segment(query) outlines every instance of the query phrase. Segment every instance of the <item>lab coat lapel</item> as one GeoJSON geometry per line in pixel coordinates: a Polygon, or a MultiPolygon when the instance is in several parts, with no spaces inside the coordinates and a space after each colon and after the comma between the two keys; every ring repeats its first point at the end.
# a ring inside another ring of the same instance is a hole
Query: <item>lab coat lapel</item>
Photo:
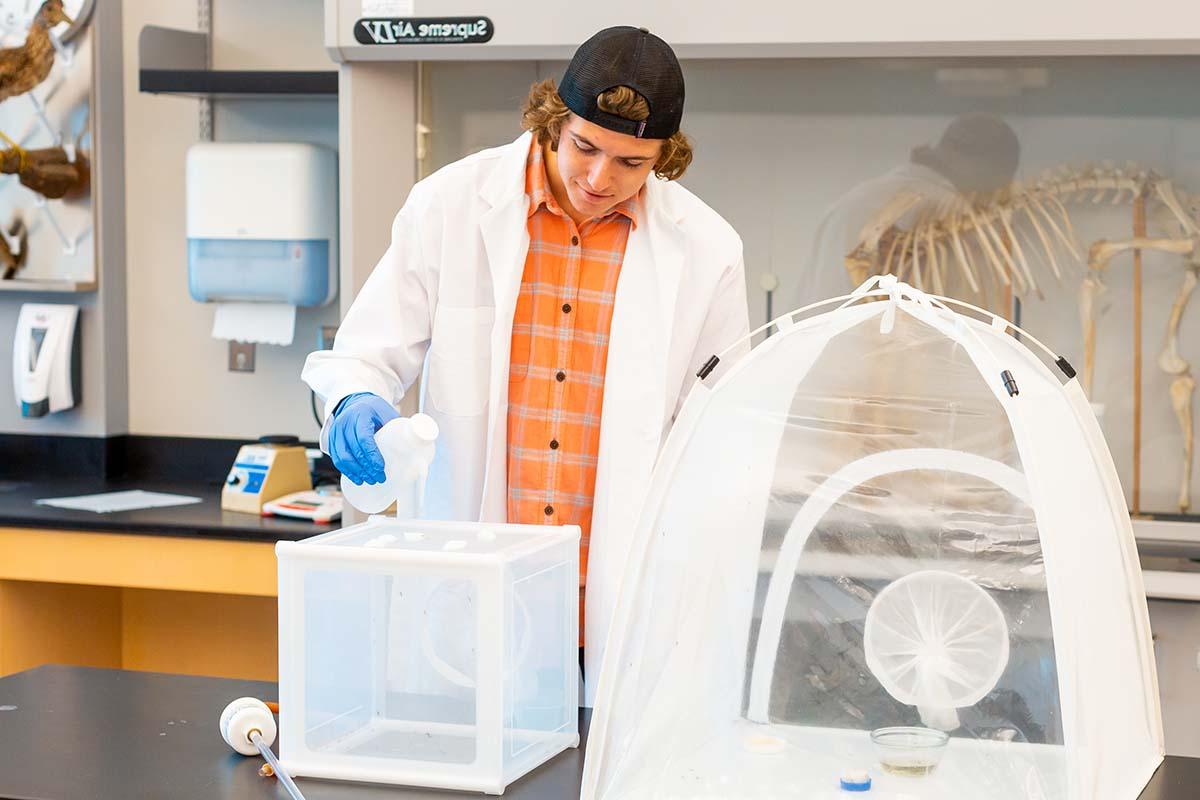
{"type": "MultiPolygon", "coordinates": [[[[644,197],[640,224],[629,237],[616,293],[606,373],[586,599],[586,675],[597,676],[600,658],[632,540],[633,533],[660,444],[664,424],[674,406],[675,396],[668,397],[667,380],[674,317],[686,249],[678,216],[653,178],[644,197]]],[[[586,693],[590,702],[595,683],[589,679],[586,693]]]]}
{"type": "Polygon", "coordinates": [[[513,316],[529,242],[527,223],[528,201],[524,193],[525,167],[530,146],[530,134],[526,133],[508,146],[500,162],[480,191],[480,195],[491,207],[480,217],[480,229],[492,282],[495,307],[491,346],[488,413],[488,432],[480,520],[504,522],[507,514],[506,493],[506,469],[507,391],[513,316]]]}
{"type": "Polygon", "coordinates": [[[675,309],[682,274],[685,243],[676,218],[654,184],[649,184],[643,203],[642,224],[632,231],[628,241],[615,297],[605,384],[603,421],[601,435],[600,467],[634,455],[625,447],[635,442],[654,441],[650,451],[656,450],[668,406],[666,383],[675,309]],[[608,436],[613,447],[603,445],[608,436]]]}

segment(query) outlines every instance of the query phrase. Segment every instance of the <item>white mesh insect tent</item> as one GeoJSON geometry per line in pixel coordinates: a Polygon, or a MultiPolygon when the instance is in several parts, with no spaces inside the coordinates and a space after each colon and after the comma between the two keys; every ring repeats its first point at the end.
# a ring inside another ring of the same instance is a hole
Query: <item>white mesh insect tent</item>
{"type": "Polygon", "coordinates": [[[777,321],[778,331],[710,386],[700,381],[685,403],[662,452],[634,542],[601,674],[584,775],[582,799],[839,797],[839,778],[845,770],[869,769],[874,797],[1069,800],[1135,800],[1162,759],[1163,740],[1148,616],[1128,510],[1101,432],[1065,359],[1052,368],[1023,343],[1058,358],[1004,322],[979,311],[955,313],[947,304],[886,277],[872,279],[832,311],[800,320],[801,311],[777,321]],[[896,725],[949,732],[937,768],[918,778],[871,740],[871,732],[896,725]]]}

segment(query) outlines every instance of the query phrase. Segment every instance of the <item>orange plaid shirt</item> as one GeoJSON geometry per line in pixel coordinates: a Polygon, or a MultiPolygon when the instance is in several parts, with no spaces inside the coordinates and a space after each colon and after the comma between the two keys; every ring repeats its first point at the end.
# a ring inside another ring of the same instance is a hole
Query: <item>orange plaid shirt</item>
{"type": "Polygon", "coordinates": [[[637,196],[624,201],[604,216],[577,226],[553,198],[546,174],[543,152],[535,136],[527,164],[528,226],[530,241],[513,322],[509,383],[508,440],[508,521],[529,524],[574,524],[581,527],[580,566],[580,635],[582,641],[584,584],[587,568],[606,365],[615,292],[630,229],[637,224],[637,196]]]}

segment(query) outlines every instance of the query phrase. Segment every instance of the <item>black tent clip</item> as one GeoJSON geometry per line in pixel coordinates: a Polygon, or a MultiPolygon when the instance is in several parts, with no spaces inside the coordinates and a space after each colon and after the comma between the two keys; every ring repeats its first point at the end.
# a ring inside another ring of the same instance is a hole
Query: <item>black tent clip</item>
{"type": "Polygon", "coordinates": [[[1076,377],[1076,371],[1070,363],[1065,358],[1060,356],[1057,359],[1055,363],[1069,380],[1076,377]]]}
{"type": "Polygon", "coordinates": [[[1002,370],[1001,375],[1003,384],[1010,397],[1017,396],[1019,393],[1019,389],[1015,380],[1015,379],[1009,370],[1002,370]]]}
{"type": "Polygon", "coordinates": [[[720,360],[717,355],[712,355],[697,373],[697,377],[702,381],[716,368],[720,360]]]}

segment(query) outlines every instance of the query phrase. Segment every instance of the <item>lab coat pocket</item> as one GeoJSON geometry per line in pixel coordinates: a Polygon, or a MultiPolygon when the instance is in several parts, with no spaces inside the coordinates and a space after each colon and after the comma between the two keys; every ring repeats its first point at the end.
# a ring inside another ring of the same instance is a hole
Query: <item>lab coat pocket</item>
{"type": "Polygon", "coordinates": [[[492,328],[494,320],[494,310],[489,307],[456,307],[440,305],[436,310],[429,353],[428,399],[437,410],[455,416],[472,416],[481,414],[485,410],[489,394],[492,328]]]}

